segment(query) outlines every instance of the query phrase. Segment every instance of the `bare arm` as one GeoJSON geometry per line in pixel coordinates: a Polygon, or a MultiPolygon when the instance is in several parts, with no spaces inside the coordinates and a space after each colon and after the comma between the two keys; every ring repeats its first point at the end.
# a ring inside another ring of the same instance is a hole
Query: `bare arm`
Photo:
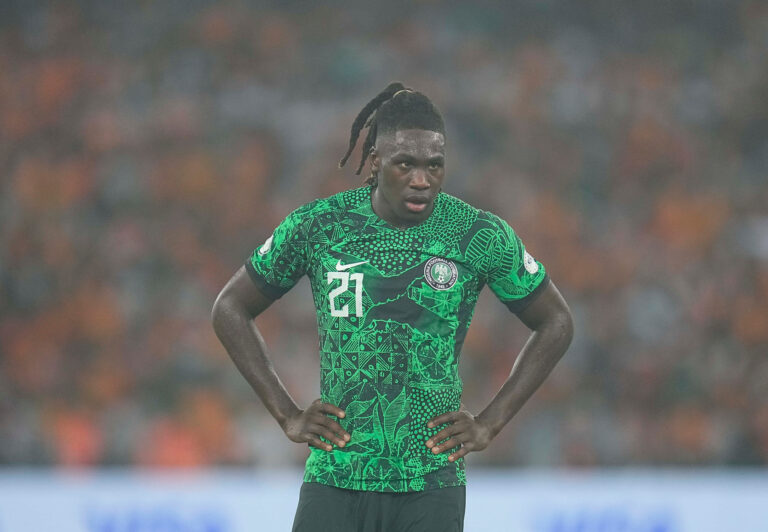
{"type": "Polygon", "coordinates": [[[549,286],[524,310],[517,316],[533,332],[519,354],[508,378],[486,408],[475,417],[466,410],[445,413],[430,420],[428,427],[451,423],[425,443],[435,453],[449,451],[459,445],[463,446],[448,457],[452,462],[470,452],[484,449],[520,409],[548,375],[565,352],[571,341],[573,334],[572,318],[567,305],[554,283],[550,282],[549,286]]]}
{"type": "Polygon", "coordinates": [[[343,418],[345,413],[336,406],[316,401],[305,410],[301,409],[289,394],[276,372],[269,356],[263,339],[253,319],[271,305],[272,301],[263,294],[248,276],[245,268],[241,267],[228,282],[217,297],[212,310],[212,321],[214,330],[238,369],[251,386],[288,437],[294,442],[304,442],[327,451],[333,448],[321,440],[320,435],[342,447],[351,437],[337,422],[329,418],[327,414],[343,418]]]}

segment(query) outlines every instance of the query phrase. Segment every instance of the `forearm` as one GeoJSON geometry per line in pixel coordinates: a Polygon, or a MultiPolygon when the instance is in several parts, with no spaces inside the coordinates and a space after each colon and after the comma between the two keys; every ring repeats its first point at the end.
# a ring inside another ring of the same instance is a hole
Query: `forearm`
{"type": "Polygon", "coordinates": [[[509,376],[501,388],[489,404],[477,417],[488,426],[494,436],[500,432],[503,428],[522,407],[550,373],[570,344],[573,332],[572,324],[569,316],[563,319],[555,320],[532,333],[516,360],[509,376]]]}
{"type": "Polygon", "coordinates": [[[280,426],[284,427],[286,420],[301,410],[288,392],[275,371],[267,352],[265,343],[254,322],[243,309],[233,303],[217,302],[212,313],[212,321],[215,332],[238,369],[248,382],[280,426]]]}

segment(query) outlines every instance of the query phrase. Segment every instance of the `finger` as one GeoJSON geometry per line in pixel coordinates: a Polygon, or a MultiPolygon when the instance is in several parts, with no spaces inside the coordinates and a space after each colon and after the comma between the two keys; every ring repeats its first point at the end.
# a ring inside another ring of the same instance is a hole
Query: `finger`
{"type": "Polygon", "coordinates": [[[327,440],[333,442],[340,447],[344,447],[346,443],[345,441],[328,428],[322,425],[318,424],[311,424],[308,428],[311,432],[323,437],[327,440]]]}
{"type": "Polygon", "coordinates": [[[427,423],[427,427],[432,428],[439,425],[446,423],[452,422],[456,420],[459,413],[458,411],[452,411],[440,415],[433,418],[427,423]]]}
{"type": "Polygon", "coordinates": [[[307,442],[310,446],[315,447],[322,450],[330,452],[333,448],[330,444],[322,441],[316,436],[313,434],[308,434],[306,438],[307,442]]]}
{"type": "Polygon", "coordinates": [[[451,438],[440,444],[435,446],[431,449],[434,454],[438,454],[442,452],[447,452],[461,445],[461,442],[455,438],[451,438]]]}
{"type": "Polygon", "coordinates": [[[344,418],[345,414],[344,410],[335,405],[328,403],[318,402],[320,403],[313,403],[318,411],[328,414],[333,415],[339,418],[344,418]]]}
{"type": "Polygon", "coordinates": [[[450,455],[449,455],[448,459],[451,463],[463,457],[470,452],[470,450],[466,445],[464,446],[463,446],[455,452],[450,455]]]}
{"type": "Polygon", "coordinates": [[[341,438],[346,441],[350,441],[350,434],[346,431],[343,428],[339,423],[330,418],[325,415],[318,413],[310,418],[312,422],[325,427],[331,430],[335,433],[341,438]]]}
{"type": "Polygon", "coordinates": [[[430,438],[426,442],[427,447],[431,448],[446,439],[452,436],[461,432],[460,428],[455,425],[450,425],[440,431],[430,438]]]}

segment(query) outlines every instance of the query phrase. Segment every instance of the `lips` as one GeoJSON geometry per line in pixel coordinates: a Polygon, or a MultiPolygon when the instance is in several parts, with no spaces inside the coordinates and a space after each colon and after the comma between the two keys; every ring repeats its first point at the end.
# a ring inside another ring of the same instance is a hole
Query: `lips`
{"type": "Polygon", "coordinates": [[[405,198],[404,202],[406,207],[410,212],[417,213],[423,212],[426,209],[430,202],[430,198],[426,196],[417,195],[413,195],[405,198]]]}

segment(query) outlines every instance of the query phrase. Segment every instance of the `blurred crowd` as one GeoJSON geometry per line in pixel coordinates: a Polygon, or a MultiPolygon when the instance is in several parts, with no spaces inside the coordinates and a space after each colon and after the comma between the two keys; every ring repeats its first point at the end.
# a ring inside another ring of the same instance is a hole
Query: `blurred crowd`
{"type": "MultiPolygon", "coordinates": [[[[359,185],[361,178],[337,167],[355,113],[392,79],[429,94],[446,117],[448,150],[445,190],[508,220],[572,305],[577,328],[573,345],[551,377],[486,452],[469,456],[475,464],[534,466],[725,466],[768,465],[768,4],[755,0],[683,2],[532,1],[500,3],[427,0],[415,2],[204,2],[199,0],[42,2],[15,0],[0,5],[0,464],[77,467],[127,465],[145,467],[294,466],[302,463],[308,449],[288,441],[229,360],[210,327],[210,308],[219,289],[288,212],[305,202],[359,185]]],[[[528,332],[487,290],[481,299],[461,357],[466,406],[479,412],[503,382],[528,332]]],[[[287,387],[303,405],[319,394],[315,316],[306,279],[257,320],[287,387]]]]}

